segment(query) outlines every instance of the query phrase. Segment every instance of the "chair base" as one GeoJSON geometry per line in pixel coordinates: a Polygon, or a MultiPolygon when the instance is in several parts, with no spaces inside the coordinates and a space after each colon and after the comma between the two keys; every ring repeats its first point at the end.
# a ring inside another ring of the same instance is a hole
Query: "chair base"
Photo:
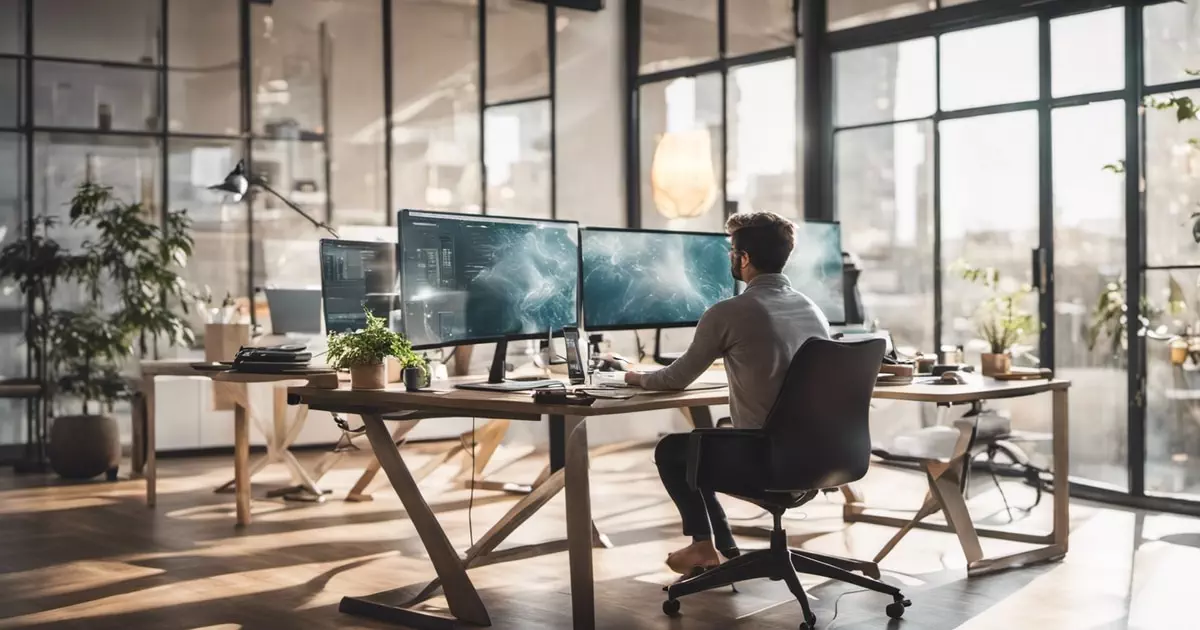
{"type": "Polygon", "coordinates": [[[816,627],[816,618],[797,575],[801,573],[829,578],[893,597],[893,602],[885,609],[890,618],[899,619],[911,604],[896,587],[873,578],[852,572],[852,570],[863,570],[864,562],[791,549],[787,545],[787,537],[777,517],[777,522],[772,534],[770,548],[741,554],[717,567],[694,576],[682,579],[666,588],[667,598],[663,605],[664,613],[670,616],[679,615],[680,607],[679,598],[684,596],[749,580],[765,578],[784,581],[801,606],[806,620],[800,624],[800,630],[810,630],[816,627]]]}

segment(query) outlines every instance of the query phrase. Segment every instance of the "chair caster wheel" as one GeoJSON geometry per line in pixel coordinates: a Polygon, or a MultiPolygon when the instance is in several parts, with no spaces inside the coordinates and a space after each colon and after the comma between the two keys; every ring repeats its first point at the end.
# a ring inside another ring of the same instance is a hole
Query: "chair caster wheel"
{"type": "Polygon", "coordinates": [[[809,612],[806,616],[806,621],[801,623],[798,630],[815,630],[816,626],[817,619],[814,613],[809,612]]]}
{"type": "Polygon", "coordinates": [[[674,617],[679,615],[681,606],[679,600],[675,599],[669,599],[664,601],[662,607],[663,611],[667,616],[674,617]]]}
{"type": "Polygon", "coordinates": [[[901,619],[905,611],[906,607],[910,606],[912,603],[908,600],[898,600],[886,606],[886,614],[893,619],[901,619]]]}

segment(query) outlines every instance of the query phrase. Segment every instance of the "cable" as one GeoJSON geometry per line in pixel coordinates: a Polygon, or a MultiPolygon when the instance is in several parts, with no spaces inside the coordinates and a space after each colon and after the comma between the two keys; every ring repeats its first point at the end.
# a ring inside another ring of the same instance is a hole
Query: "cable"
{"type": "Polygon", "coordinates": [[[469,488],[468,519],[469,536],[471,542],[470,547],[474,548],[475,542],[473,531],[473,517],[472,519],[476,470],[476,418],[472,416],[471,447],[470,453],[471,461],[471,480],[469,488]]]}
{"type": "Polygon", "coordinates": [[[847,591],[840,594],[834,601],[834,612],[832,617],[829,621],[827,627],[826,625],[827,630],[831,630],[839,614],[839,606],[841,599],[847,595],[869,591],[869,589],[861,588],[858,589],[847,591]]]}

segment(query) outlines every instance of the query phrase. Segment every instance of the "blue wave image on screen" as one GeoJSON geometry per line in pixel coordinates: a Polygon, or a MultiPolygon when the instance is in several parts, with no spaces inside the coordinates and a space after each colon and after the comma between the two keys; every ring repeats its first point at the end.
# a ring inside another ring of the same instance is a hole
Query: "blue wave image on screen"
{"type": "Polygon", "coordinates": [[[730,274],[728,238],[719,234],[708,235],[629,231],[582,230],[584,317],[585,327],[630,327],[695,323],[712,304],[733,296],[734,283],[730,274]]]}
{"type": "Polygon", "coordinates": [[[577,227],[537,227],[515,224],[502,224],[491,227],[486,255],[493,263],[478,273],[467,285],[468,304],[467,337],[542,333],[576,324],[577,316],[576,308],[578,279],[577,244],[577,227]]]}
{"type": "Polygon", "coordinates": [[[845,319],[844,286],[840,227],[838,223],[798,222],[797,227],[795,246],[784,271],[794,288],[809,297],[822,311],[831,323],[842,323],[845,319]]]}

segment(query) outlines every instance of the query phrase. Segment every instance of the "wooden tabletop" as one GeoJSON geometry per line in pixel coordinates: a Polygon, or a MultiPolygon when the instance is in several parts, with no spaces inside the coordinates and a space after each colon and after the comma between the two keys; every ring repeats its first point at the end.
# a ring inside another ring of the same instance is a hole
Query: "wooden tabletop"
{"type": "Polygon", "coordinates": [[[480,382],[484,377],[470,377],[456,377],[435,383],[436,392],[407,392],[402,384],[391,384],[384,390],[353,390],[344,385],[337,389],[320,389],[309,387],[289,387],[288,394],[297,396],[312,408],[351,412],[357,411],[374,412],[399,409],[452,410],[458,412],[497,412],[535,419],[541,415],[597,416],[686,407],[728,404],[728,388],[675,392],[650,392],[640,391],[638,395],[625,400],[599,399],[591,406],[573,405],[547,405],[534,403],[531,392],[500,392],[454,389],[455,384],[480,382]]]}
{"type": "MultiPolygon", "coordinates": [[[[344,384],[339,389],[319,389],[311,387],[291,387],[288,391],[313,408],[351,412],[381,412],[406,409],[441,410],[464,412],[499,412],[532,418],[543,415],[601,416],[653,410],[729,404],[728,388],[675,392],[655,392],[636,390],[638,394],[626,400],[598,399],[592,406],[560,405],[542,405],[534,403],[530,392],[497,392],[454,389],[455,384],[481,381],[481,376],[453,378],[435,383],[436,392],[407,392],[401,384],[390,384],[387,389],[370,391],[352,390],[344,384]]],[[[971,382],[961,385],[938,385],[918,383],[904,386],[875,387],[873,398],[952,404],[1023,396],[1069,388],[1070,382],[1065,380],[1002,381],[970,375],[971,382]]],[[[701,380],[707,382],[715,382],[724,376],[720,371],[709,371],[701,380]]]]}
{"type": "Polygon", "coordinates": [[[1049,379],[1006,381],[968,374],[965,378],[969,382],[959,385],[944,385],[922,382],[930,379],[918,377],[913,384],[901,386],[876,386],[871,397],[878,399],[884,399],[951,404],[1018,397],[1058,390],[1069,389],[1070,381],[1059,379],[1049,379]]]}

